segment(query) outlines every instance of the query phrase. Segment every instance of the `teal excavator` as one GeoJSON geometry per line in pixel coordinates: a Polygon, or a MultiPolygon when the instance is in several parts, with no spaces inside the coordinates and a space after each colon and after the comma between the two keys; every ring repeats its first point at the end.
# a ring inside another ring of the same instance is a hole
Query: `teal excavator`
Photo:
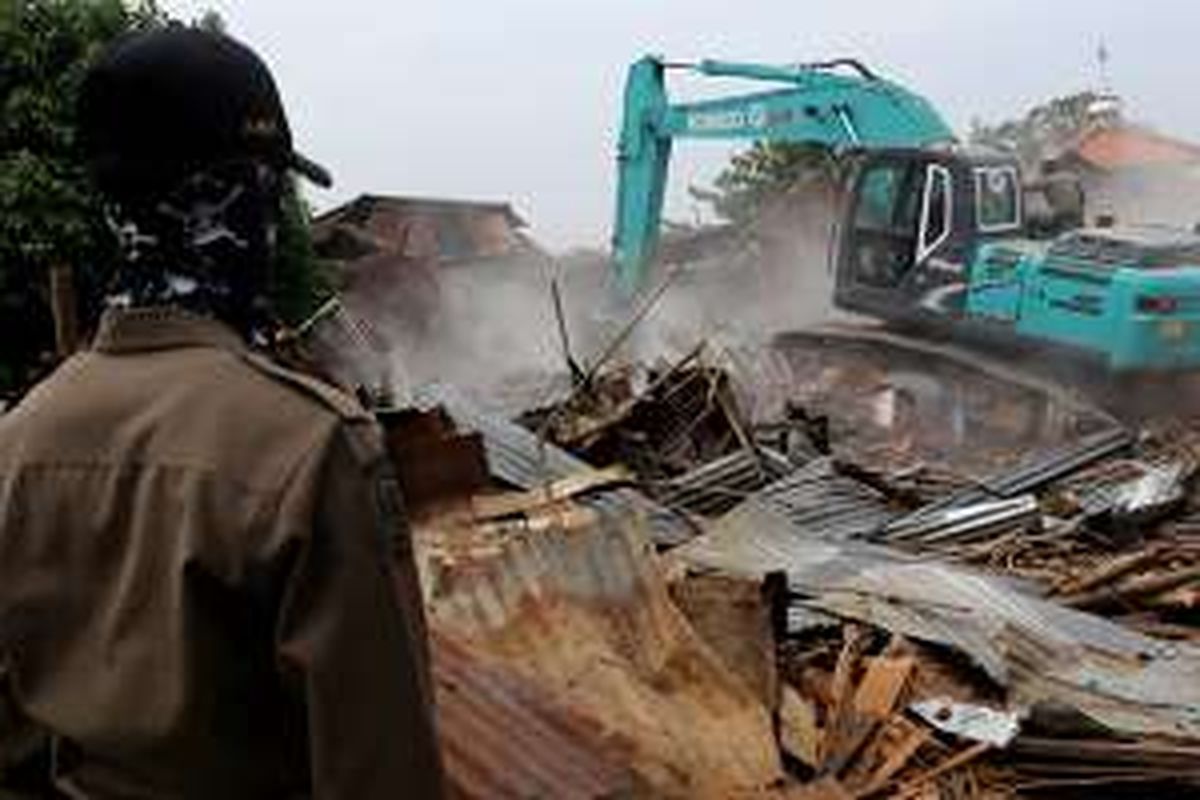
{"type": "Polygon", "coordinates": [[[619,150],[619,174],[613,260],[618,285],[630,295],[644,284],[657,247],[672,147],[676,139],[804,142],[825,145],[850,164],[835,244],[835,306],[946,336],[1059,347],[1118,373],[1172,372],[1200,367],[1200,235],[1167,228],[1077,228],[1037,240],[1025,222],[1025,194],[1018,162],[1003,154],[972,150],[959,144],[948,125],[925,98],[849,59],[785,67],[716,61],[681,64],[646,57],[629,68],[619,150]],[[769,90],[679,105],[669,101],[664,78],[672,69],[710,77],[745,79],[773,85],[769,90]]]}

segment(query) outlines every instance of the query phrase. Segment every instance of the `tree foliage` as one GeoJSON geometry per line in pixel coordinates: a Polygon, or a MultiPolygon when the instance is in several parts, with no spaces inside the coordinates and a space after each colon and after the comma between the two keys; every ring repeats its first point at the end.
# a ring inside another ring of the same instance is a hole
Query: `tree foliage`
{"type": "Polygon", "coordinates": [[[289,182],[284,201],[277,237],[276,262],[272,271],[272,285],[270,289],[275,310],[283,322],[290,325],[296,325],[310,317],[324,300],[334,293],[333,280],[328,265],[317,257],[313,245],[310,226],[311,212],[294,181],[289,182]]]}
{"type": "Polygon", "coordinates": [[[831,150],[821,145],[770,141],[759,141],[743,152],[734,155],[729,164],[717,177],[712,190],[692,189],[692,195],[709,204],[718,216],[737,225],[749,224],[760,218],[769,204],[789,194],[816,186],[826,188],[836,184],[840,165],[831,150]]]}
{"type": "Polygon", "coordinates": [[[1032,174],[1038,170],[1045,159],[1054,157],[1077,140],[1092,124],[1098,121],[1096,110],[1104,98],[1092,90],[1056,98],[1032,108],[1023,117],[990,125],[977,121],[973,123],[969,139],[972,144],[1002,151],[1016,157],[1025,169],[1032,174]]]}
{"type": "Polygon", "coordinates": [[[52,346],[53,326],[48,302],[47,275],[51,263],[74,264],[80,284],[86,288],[103,280],[102,271],[111,261],[111,250],[96,198],[89,187],[75,137],[74,100],[88,64],[107,41],[128,30],[161,22],[162,15],[152,3],[131,9],[118,0],[4,0],[0,14],[0,389],[12,389],[52,346]]]}
{"type": "MultiPolygon", "coordinates": [[[[88,66],[113,38],[129,31],[168,23],[167,15],[151,0],[136,5],[120,0],[0,0],[0,392],[8,392],[25,384],[46,353],[53,352],[53,324],[48,295],[48,268],[53,264],[68,264],[73,268],[85,320],[94,315],[115,261],[112,237],[104,221],[102,207],[90,186],[75,134],[75,107],[78,90],[88,66]]],[[[289,196],[280,237],[283,262],[278,266],[281,315],[292,320],[312,308],[326,288],[308,239],[307,207],[295,191],[289,196]]],[[[221,17],[210,11],[195,23],[209,30],[224,31],[221,17]]]]}

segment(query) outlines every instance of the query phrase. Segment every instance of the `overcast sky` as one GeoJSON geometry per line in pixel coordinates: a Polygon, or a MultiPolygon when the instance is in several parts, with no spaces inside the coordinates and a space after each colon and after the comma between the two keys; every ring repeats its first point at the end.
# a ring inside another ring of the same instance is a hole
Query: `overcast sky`
{"type": "MultiPolygon", "coordinates": [[[[1200,140],[1200,44],[1200,5],[1192,0],[832,0],[425,0],[165,0],[161,3],[176,16],[192,17],[211,7],[268,61],[280,82],[299,148],[335,172],[336,189],[309,195],[319,209],[364,192],[511,201],[532,224],[534,235],[552,247],[605,244],[613,205],[613,161],[624,68],[644,52],[682,59],[706,57],[788,63],[851,55],[928,96],[961,132],[974,117],[989,120],[1011,116],[1047,98],[1098,84],[1097,49],[1102,39],[1111,53],[1111,79],[1133,117],[1176,135],[1200,140]]],[[[694,214],[685,187],[710,180],[729,151],[723,145],[687,143],[676,152],[668,214],[685,220],[694,214]]],[[[680,99],[699,87],[679,84],[680,99]]]]}

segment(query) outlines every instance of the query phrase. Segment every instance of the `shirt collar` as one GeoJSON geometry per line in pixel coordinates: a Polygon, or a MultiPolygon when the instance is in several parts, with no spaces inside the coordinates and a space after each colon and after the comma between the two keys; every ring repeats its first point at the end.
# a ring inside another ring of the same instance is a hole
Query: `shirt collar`
{"type": "Polygon", "coordinates": [[[103,313],[92,346],[94,350],[104,353],[122,353],[188,347],[211,347],[244,352],[248,346],[231,327],[215,319],[172,307],[145,307],[130,309],[111,308],[103,313]]]}

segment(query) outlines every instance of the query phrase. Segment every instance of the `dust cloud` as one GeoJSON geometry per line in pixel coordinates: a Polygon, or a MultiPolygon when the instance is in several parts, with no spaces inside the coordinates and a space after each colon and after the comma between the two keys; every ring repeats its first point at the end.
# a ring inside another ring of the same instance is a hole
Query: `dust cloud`
{"type": "Polygon", "coordinates": [[[835,316],[832,301],[834,281],[831,256],[835,205],[829,193],[817,191],[780,199],[747,229],[735,230],[693,258],[674,265],[670,260],[672,237],[667,237],[663,248],[667,263],[659,267],[657,279],[672,281],[652,314],[639,329],[632,348],[638,361],[682,356],[702,340],[714,340],[728,346],[759,345],[778,333],[810,326],[835,316]]]}
{"type": "MultiPolygon", "coordinates": [[[[346,383],[381,389],[400,402],[410,398],[417,387],[434,382],[452,384],[487,409],[509,414],[560,398],[571,387],[553,298],[552,283],[558,282],[572,355],[583,370],[592,365],[629,321],[640,302],[618,300],[607,255],[594,250],[555,257],[538,253],[439,265],[431,284],[403,303],[381,303],[374,297],[343,296],[343,311],[324,324],[323,338],[338,364],[351,366],[336,376],[346,383]]],[[[651,289],[669,277],[669,285],[613,359],[646,366],[683,356],[704,340],[724,346],[756,346],[778,332],[807,326],[830,317],[833,280],[828,261],[834,212],[828,194],[812,193],[780,203],[748,229],[675,229],[664,238],[661,261],[648,282],[651,289]]]]}

